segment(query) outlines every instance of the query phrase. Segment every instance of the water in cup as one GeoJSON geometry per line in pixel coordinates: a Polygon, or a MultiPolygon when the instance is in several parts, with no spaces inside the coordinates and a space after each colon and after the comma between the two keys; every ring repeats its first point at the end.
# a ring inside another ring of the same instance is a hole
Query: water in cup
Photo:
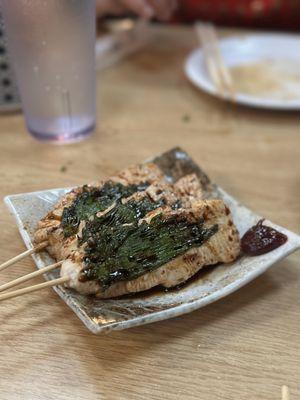
{"type": "Polygon", "coordinates": [[[91,133],[95,127],[96,99],[95,46],[95,0],[2,0],[2,7],[8,39],[8,43],[14,65],[24,113],[28,130],[38,139],[62,143],[79,140],[91,133]]]}

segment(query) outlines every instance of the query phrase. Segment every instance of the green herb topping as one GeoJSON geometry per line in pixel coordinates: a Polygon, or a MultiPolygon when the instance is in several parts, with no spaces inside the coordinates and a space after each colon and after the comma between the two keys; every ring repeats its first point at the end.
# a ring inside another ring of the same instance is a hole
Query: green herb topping
{"type": "Polygon", "coordinates": [[[61,226],[65,237],[68,237],[77,233],[79,224],[83,220],[87,220],[98,212],[104,211],[119,199],[128,197],[138,191],[143,191],[149,186],[149,182],[144,182],[137,185],[130,185],[126,186],[119,183],[108,181],[100,188],[90,188],[87,186],[83,186],[83,192],[79,194],[71,206],[64,208],[62,216],[61,226]]]}
{"type": "Polygon", "coordinates": [[[166,217],[161,213],[154,217],[150,223],[144,222],[138,223],[148,212],[162,206],[162,202],[154,203],[148,197],[138,202],[131,201],[125,204],[118,203],[114,208],[104,215],[87,222],[82,232],[82,236],[79,240],[80,244],[84,246],[84,263],[85,267],[81,272],[80,281],[97,280],[104,290],[115,282],[134,279],[161,266],[184,253],[191,248],[200,246],[218,230],[217,224],[207,229],[203,225],[203,220],[191,223],[182,215],[166,217]]]}

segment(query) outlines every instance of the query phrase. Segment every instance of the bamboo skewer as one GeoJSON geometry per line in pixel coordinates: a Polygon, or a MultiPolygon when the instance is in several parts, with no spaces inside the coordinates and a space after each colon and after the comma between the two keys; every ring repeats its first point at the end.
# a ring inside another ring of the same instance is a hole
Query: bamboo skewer
{"type": "Polygon", "coordinates": [[[290,394],[288,386],[284,385],[283,385],[281,389],[282,395],[282,400],[290,400],[290,394]]]}
{"type": "Polygon", "coordinates": [[[0,292],[13,287],[19,284],[27,281],[37,276],[41,275],[54,269],[62,265],[62,261],[58,262],[42,268],[33,272],[20,277],[0,286],[0,292]]]}
{"type": "MultiPolygon", "coordinates": [[[[57,279],[56,279],[39,284],[30,286],[3,294],[0,294],[0,301],[8,299],[29,293],[48,287],[50,287],[62,284],[66,282],[71,278],[67,277],[62,277],[57,279]]],[[[42,268],[38,270],[20,277],[0,286],[0,292],[13,287],[19,284],[27,281],[35,277],[55,269],[61,265],[63,261],[60,261],[42,268]]],[[[45,248],[49,243],[45,241],[34,247],[22,253],[0,265],[0,271],[16,263],[24,258],[45,248]]]]}
{"type": "Polygon", "coordinates": [[[0,265],[0,271],[1,271],[14,264],[26,257],[45,248],[48,244],[48,242],[43,242],[38,245],[16,256],[5,262],[0,265]]]}
{"type": "Polygon", "coordinates": [[[0,301],[6,300],[12,298],[29,293],[30,293],[49,287],[57,286],[66,282],[70,280],[70,278],[66,276],[64,277],[63,277],[52,280],[39,284],[20,289],[6,293],[2,294],[0,294],[0,301]]]}

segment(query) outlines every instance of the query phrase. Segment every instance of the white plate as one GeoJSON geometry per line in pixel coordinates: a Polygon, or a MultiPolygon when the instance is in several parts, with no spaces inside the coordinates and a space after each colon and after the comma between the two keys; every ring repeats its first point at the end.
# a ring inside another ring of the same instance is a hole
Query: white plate
{"type": "MultiPolygon", "coordinates": [[[[256,107],[283,110],[296,110],[300,109],[300,35],[267,33],[265,34],[252,34],[227,38],[220,40],[220,47],[225,63],[229,67],[233,67],[249,65],[257,66],[258,79],[256,79],[256,84],[260,80],[269,82],[264,89],[264,94],[261,89],[250,94],[244,91],[240,87],[237,92],[236,101],[241,104],[256,107]],[[265,74],[266,79],[262,78],[260,71],[265,74]]],[[[186,60],[185,71],[187,76],[197,87],[214,96],[221,97],[217,91],[215,86],[211,80],[205,67],[202,50],[199,48],[192,52],[186,60]]]]}

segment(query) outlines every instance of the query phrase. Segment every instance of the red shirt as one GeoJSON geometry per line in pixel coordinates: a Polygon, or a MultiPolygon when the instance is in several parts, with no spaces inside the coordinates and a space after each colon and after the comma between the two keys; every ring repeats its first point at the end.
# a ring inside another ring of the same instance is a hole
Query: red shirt
{"type": "Polygon", "coordinates": [[[192,22],[199,19],[212,21],[217,24],[224,25],[267,28],[284,29],[300,29],[300,0],[181,0],[181,4],[178,13],[177,19],[181,21],[192,22]]]}

